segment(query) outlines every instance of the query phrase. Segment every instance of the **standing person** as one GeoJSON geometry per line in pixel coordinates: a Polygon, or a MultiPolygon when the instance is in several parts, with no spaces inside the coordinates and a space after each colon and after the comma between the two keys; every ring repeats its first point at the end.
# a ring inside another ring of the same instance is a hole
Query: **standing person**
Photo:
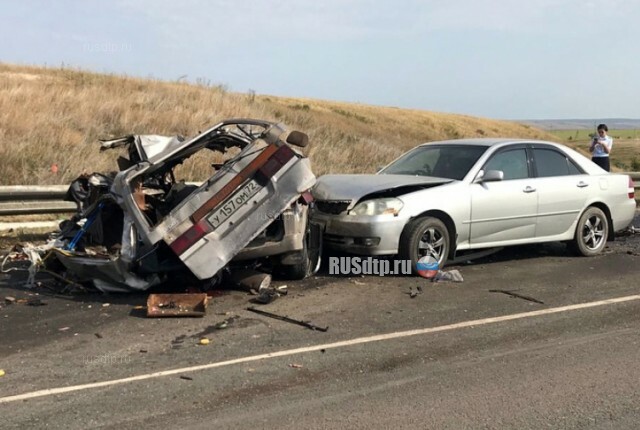
{"type": "Polygon", "coordinates": [[[608,129],[607,124],[599,124],[597,128],[597,136],[594,136],[590,146],[590,151],[592,154],[592,161],[606,171],[610,171],[610,160],[609,156],[612,148],[613,140],[610,136],[607,135],[608,129]]]}

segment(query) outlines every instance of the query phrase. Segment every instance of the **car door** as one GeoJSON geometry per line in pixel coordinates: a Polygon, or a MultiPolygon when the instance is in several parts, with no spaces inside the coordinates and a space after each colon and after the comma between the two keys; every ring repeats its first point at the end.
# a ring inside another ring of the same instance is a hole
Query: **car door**
{"type": "Polygon", "coordinates": [[[548,238],[565,233],[573,229],[573,224],[585,206],[592,188],[592,178],[586,174],[564,153],[552,146],[532,145],[534,163],[535,183],[538,195],[538,212],[536,234],[537,238],[548,238]]]}
{"type": "Polygon", "coordinates": [[[470,242],[472,247],[505,245],[510,243],[535,238],[538,196],[532,175],[531,162],[525,145],[500,149],[484,164],[483,171],[498,170],[504,173],[503,180],[499,181],[475,183],[471,184],[471,215],[470,242]]]}

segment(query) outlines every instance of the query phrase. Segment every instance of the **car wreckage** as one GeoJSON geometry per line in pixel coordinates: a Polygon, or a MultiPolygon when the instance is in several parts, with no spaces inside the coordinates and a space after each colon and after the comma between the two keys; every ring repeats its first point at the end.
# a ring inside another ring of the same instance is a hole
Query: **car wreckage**
{"type": "Polygon", "coordinates": [[[101,141],[100,151],[122,148],[128,149],[128,157],[121,156],[117,159],[119,171],[110,175],[95,173],[78,178],[70,186],[67,199],[78,203],[78,214],[61,224],[61,230],[51,251],[56,257],[53,261],[58,273],[63,272],[79,282],[90,282],[102,292],[120,292],[141,291],[162,283],[183,281],[197,283],[204,289],[218,285],[226,272],[265,265],[289,278],[302,278],[311,274],[319,266],[321,237],[320,229],[308,222],[308,209],[313,200],[309,191],[316,181],[308,159],[294,148],[308,145],[308,135],[298,131],[288,131],[283,125],[255,119],[234,119],[221,122],[191,139],[153,135],[130,135],[117,139],[101,141]],[[176,179],[188,158],[219,161],[211,164],[214,173],[202,183],[189,183],[176,179]],[[96,245],[101,252],[90,252],[96,245]]]}

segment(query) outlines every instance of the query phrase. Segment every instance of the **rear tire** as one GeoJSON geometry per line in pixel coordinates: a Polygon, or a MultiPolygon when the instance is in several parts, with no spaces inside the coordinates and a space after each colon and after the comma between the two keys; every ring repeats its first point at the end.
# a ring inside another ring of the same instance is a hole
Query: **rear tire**
{"type": "Polygon", "coordinates": [[[449,232],[446,226],[440,219],[432,217],[420,217],[408,223],[405,227],[400,237],[399,254],[401,259],[411,260],[412,269],[415,274],[417,271],[417,263],[423,256],[432,256],[438,263],[440,268],[445,266],[450,249],[450,241],[449,232]]]}
{"type": "Polygon", "coordinates": [[[308,256],[306,248],[301,252],[303,261],[300,263],[289,265],[282,265],[280,268],[281,273],[284,278],[288,280],[300,280],[304,279],[308,276],[310,276],[312,271],[311,266],[311,262],[308,256]]]}
{"type": "Polygon", "coordinates": [[[580,217],[577,225],[574,239],[570,244],[572,249],[579,255],[590,257],[600,254],[606,245],[609,228],[609,222],[607,216],[601,209],[591,206],[580,217]]]}
{"type": "Polygon", "coordinates": [[[303,243],[303,248],[300,252],[302,262],[290,265],[281,265],[280,267],[282,276],[290,280],[301,280],[313,275],[319,270],[322,262],[322,240],[320,231],[317,232],[309,230],[305,235],[303,243]],[[319,237],[313,238],[311,234],[319,234],[319,237]]]}

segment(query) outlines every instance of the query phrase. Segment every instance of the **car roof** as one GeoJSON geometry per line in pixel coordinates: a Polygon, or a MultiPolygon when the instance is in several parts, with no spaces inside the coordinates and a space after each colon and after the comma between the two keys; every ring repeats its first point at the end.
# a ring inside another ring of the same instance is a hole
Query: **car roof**
{"type": "Polygon", "coordinates": [[[531,139],[515,138],[468,138],[464,139],[457,139],[427,142],[419,146],[436,144],[441,145],[461,145],[484,146],[488,147],[500,144],[515,143],[520,143],[524,142],[531,143],[536,143],[555,144],[554,142],[550,142],[531,139]]]}

